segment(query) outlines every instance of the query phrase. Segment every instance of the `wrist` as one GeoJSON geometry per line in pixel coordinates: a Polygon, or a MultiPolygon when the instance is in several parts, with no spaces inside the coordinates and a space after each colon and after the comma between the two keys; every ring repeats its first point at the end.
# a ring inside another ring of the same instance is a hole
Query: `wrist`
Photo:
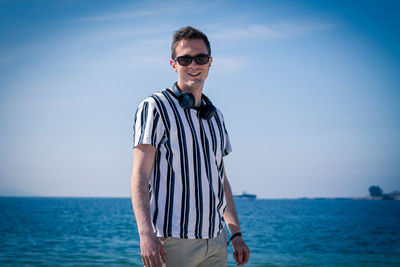
{"type": "Polygon", "coordinates": [[[146,231],[139,231],[139,236],[142,237],[147,237],[151,236],[154,237],[155,235],[155,233],[154,232],[149,230],[144,230],[146,231]]]}
{"type": "Polygon", "coordinates": [[[235,225],[231,224],[232,225],[228,225],[229,233],[230,231],[231,236],[239,232],[241,232],[241,227],[239,225],[235,225]]]}
{"type": "Polygon", "coordinates": [[[240,232],[238,232],[236,233],[231,236],[229,242],[228,240],[228,244],[232,241],[238,237],[241,237],[242,239],[242,233],[240,232]]]}

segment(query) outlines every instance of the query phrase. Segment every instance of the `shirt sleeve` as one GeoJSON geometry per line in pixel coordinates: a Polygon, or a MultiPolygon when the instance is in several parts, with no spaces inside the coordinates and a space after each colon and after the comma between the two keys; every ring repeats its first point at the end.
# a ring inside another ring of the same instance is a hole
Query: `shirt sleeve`
{"type": "Polygon", "coordinates": [[[232,148],[229,136],[225,126],[225,123],[223,123],[224,128],[225,142],[225,148],[223,154],[224,157],[228,155],[231,151],[232,153],[232,148]]]}
{"type": "Polygon", "coordinates": [[[222,121],[223,125],[224,137],[225,141],[224,143],[225,145],[223,153],[223,157],[227,156],[231,151],[232,153],[232,148],[231,143],[228,132],[226,128],[224,118],[221,112],[222,121]]]}
{"type": "Polygon", "coordinates": [[[135,115],[133,130],[133,148],[141,144],[149,144],[157,148],[161,142],[164,135],[164,126],[160,115],[156,107],[156,104],[151,99],[147,99],[141,103],[138,108],[135,115]]]}

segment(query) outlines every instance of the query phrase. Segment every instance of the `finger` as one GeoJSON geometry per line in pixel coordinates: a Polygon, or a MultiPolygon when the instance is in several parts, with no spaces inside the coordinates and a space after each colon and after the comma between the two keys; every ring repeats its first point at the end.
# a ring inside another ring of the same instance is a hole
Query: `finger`
{"type": "Polygon", "coordinates": [[[237,265],[240,266],[247,264],[249,259],[250,251],[246,246],[243,250],[243,258],[242,262],[241,262],[237,265]]]}
{"type": "Polygon", "coordinates": [[[243,261],[243,249],[241,248],[237,250],[239,263],[242,263],[243,261]]]}
{"type": "Polygon", "coordinates": [[[156,267],[156,265],[154,263],[154,258],[153,260],[152,256],[146,256],[145,258],[147,262],[147,263],[146,267],[156,267]]]}
{"type": "Polygon", "coordinates": [[[162,267],[162,266],[159,253],[154,253],[156,254],[152,254],[151,259],[152,267],[162,267]]]}
{"type": "Polygon", "coordinates": [[[244,252],[243,259],[244,264],[246,264],[247,263],[249,259],[250,252],[247,248],[244,252]]]}
{"type": "Polygon", "coordinates": [[[142,256],[142,259],[144,266],[149,267],[150,266],[148,261],[147,258],[147,257],[142,256]]]}
{"type": "Polygon", "coordinates": [[[161,258],[160,260],[160,256],[161,255],[157,254],[156,253],[154,261],[155,265],[155,267],[162,267],[161,258]]]}
{"type": "Polygon", "coordinates": [[[240,266],[247,264],[247,262],[244,258],[242,262],[237,265],[240,266]]]}
{"type": "Polygon", "coordinates": [[[152,263],[151,267],[162,267],[160,260],[161,259],[153,258],[151,262],[152,263]]]}
{"type": "Polygon", "coordinates": [[[234,251],[233,256],[236,262],[239,263],[237,251],[234,251]]]}
{"type": "Polygon", "coordinates": [[[161,245],[160,250],[160,255],[163,262],[166,263],[167,261],[167,259],[165,251],[163,247],[161,245]]]}
{"type": "Polygon", "coordinates": [[[152,265],[152,260],[148,257],[146,257],[147,263],[146,267],[154,267],[153,263],[152,265]]]}

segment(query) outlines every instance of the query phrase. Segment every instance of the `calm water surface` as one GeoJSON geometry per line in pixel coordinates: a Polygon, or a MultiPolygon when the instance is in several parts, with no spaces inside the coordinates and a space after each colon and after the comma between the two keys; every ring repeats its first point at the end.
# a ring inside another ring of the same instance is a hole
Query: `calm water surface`
{"type": "MultiPolygon", "coordinates": [[[[236,203],[245,238],[252,252],[248,266],[400,266],[400,201],[334,200],[258,200],[252,201],[240,200],[236,203]]],[[[141,266],[139,242],[136,226],[129,198],[9,198],[1,197],[0,202],[0,266],[69,266],[73,265],[130,266],[141,266]]],[[[232,256],[233,248],[229,247],[228,266],[235,266],[232,256]]]]}

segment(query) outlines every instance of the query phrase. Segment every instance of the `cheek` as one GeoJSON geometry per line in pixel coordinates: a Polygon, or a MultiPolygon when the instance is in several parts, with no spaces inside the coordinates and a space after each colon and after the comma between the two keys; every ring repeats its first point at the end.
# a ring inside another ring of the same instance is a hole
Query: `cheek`
{"type": "Polygon", "coordinates": [[[172,61],[171,64],[172,67],[175,72],[178,72],[178,67],[176,63],[177,62],[172,61]]]}

